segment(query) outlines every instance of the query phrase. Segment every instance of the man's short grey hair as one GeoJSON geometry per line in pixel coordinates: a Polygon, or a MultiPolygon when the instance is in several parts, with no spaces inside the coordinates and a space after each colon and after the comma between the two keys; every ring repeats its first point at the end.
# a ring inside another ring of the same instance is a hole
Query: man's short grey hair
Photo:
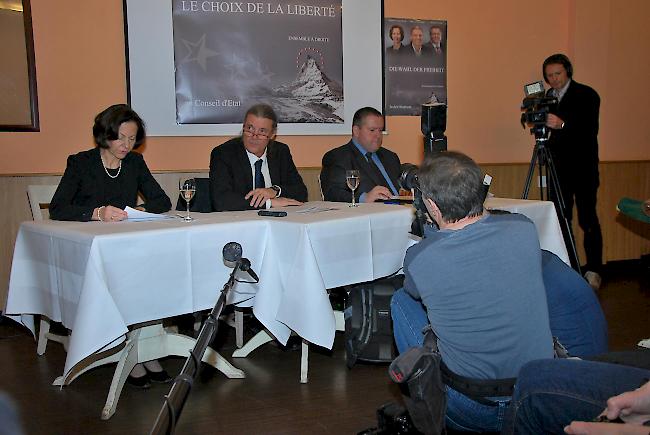
{"type": "Polygon", "coordinates": [[[418,177],[423,196],[435,202],[446,222],[455,222],[466,217],[473,217],[480,216],[483,212],[484,191],[481,171],[478,165],[468,156],[459,152],[447,151],[434,154],[427,158],[419,170],[418,177]]]}
{"type": "Polygon", "coordinates": [[[277,115],[276,114],[272,107],[266,104],[257,104],[250,107],[247,111],[245,115],[244,120],[250,115],[271,120],[273,126],[273,130],[276,130],[278,121],[277,115]]]}

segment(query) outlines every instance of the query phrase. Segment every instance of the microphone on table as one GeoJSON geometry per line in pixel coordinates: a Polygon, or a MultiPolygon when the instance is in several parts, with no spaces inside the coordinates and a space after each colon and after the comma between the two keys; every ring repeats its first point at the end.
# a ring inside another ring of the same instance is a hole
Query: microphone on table
{"type": "Polygon", "coordinates": [[[224,261],[228,266],[228,263],[236,263],[241,259],[242,255],[242,247],[239,243],[235,242],[230,242],[224,245],[222,252],[224,261]]]}
{"type": "Polygon", "coordinates": [[[252,269],[250,260],[242,257],[242,246],[236,242],[228,242],[223,249],[223,259],[225,264],[229,267],[233,267],[243,272],[247,272],[255,282],[259,282],[259,279],[257,275],[252,269]]]}

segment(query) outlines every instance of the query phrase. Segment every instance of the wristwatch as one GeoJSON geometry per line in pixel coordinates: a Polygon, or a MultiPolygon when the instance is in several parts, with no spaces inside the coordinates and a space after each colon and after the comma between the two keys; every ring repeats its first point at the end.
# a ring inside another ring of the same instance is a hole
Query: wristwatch
{"type": "Polygon", "coordinates": [[[280,197],[281,192],[281,188],[277,185],[272,185],[271,188],[272,189],[276,192],[276,196],[274,197],[280,197]]]}

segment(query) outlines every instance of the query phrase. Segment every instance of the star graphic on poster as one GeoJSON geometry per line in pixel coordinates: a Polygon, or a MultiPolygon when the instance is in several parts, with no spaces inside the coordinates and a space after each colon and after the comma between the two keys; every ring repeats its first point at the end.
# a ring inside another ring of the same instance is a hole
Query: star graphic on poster
{"type": "Polygon", "coordinates": [[[246,58],[239,56],[235,53],[231,53],[231,59],[223,66],[230,71],[230,80],[233,81],[240,79],[248,78],[248,70],[253,66],[251,58],[246,58]]]}
{"type": "Polygon", "coordinates": [[[207,68],[206,62],[208,58],[218,55],[219,53],[212,50],[206,47],[205,42],[205,34],[196,42],[192,42],[187,40],[181,39],[182,42],[188,50],[188,54],[181,60],[181,63],[197,61],[196,62],[200,65],[204,72],[206,72],[207,68]]]}

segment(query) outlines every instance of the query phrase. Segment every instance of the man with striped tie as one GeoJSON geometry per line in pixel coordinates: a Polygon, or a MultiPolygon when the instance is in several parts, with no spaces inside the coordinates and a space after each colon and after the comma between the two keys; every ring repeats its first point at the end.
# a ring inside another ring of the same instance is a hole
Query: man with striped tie
{"type": "Polygon", "coordinates": [[[350,202],[351,192],[346,183],[346,171],[355,169],[359,171],[360,178],[358,187],[355,191],[355,199],[359,202],[371,202],[388,199],[398,194],[400,186],[398,182],[401,169],[399,157],[394,152],[381,147],[383,135],[384,119],[381,113],[372,107],[366,107],[359,109],[353,116],[352,139],[346,144],[327,152],[322,159],[322,168],[320,176],[322,192],[326,201],[350,202]]]}

